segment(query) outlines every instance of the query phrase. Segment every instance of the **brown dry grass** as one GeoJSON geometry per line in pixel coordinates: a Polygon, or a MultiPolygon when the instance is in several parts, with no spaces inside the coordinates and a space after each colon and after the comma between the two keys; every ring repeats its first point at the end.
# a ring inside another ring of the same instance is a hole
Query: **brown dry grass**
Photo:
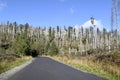
{"type": "Polygon", "coordinates": [[[32,59],[32,57],[30,57],[24,56],[20,58],[16,58],[14,57],[13,59],[9,59],[1,60],[0,63],[0,73],[4,72],[14,67],[22,64],[26,62],[27,61],[32,59]]]}
{"type": "Polygon", "coordinates": [[[83,70],[94,74],[98,75],[102,77],[104,77],[110,80],[120,80],[120,66],[117,64],[110,61],[106,61],[102,60],[103,61],[98,60],[94,60],[97,58],[94,56],[85,57],[81,57],[77,58],[79,57],[74,57],[74,58],[69,55],[65,55],[67,56],[54,56],[51,58],[58,60],[58,61],[62,61],[64,63],[72,66],[81,70],[83,70]]]}

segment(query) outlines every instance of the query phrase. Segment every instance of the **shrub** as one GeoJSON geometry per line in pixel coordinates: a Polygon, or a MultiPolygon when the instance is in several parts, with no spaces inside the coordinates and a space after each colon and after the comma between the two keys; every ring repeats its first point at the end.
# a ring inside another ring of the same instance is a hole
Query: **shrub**
{"type": "Polygon", "coordinates": [[[33,57],[37,57],[39,55],[39,51],[34,49],[32,50],[31,51],[31,56],[33,57]]]}
{"type": "Polygon", "coordinates": [[[93,55],[94,51],[95,50],[91,49],[87,51],[87,54],[91,55],[92,53],[93,55]]]}
{"type": "Polygon", "coordinates": [[[59,49],[58,48],[54,42],[52,42],[49,48],[48,53],[51,55],[57,55],[59,53],[59,49]]]}

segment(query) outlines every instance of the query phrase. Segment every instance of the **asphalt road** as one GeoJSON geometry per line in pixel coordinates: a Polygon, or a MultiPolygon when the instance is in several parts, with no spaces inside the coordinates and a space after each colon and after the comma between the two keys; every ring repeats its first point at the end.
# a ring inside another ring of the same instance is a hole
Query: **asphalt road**
{"type": "Polygon", "coordinates": [[[30,64],[26,67],[24,68],[20,71],[14,75],[9,78],[9,80],[107,80],[102,78],[101,78],[95,75],[94,75],[80,71],[77,70],[64,64],[60,63],[49,58],[43,57],[39,58],[37,58],[30,64]]]}

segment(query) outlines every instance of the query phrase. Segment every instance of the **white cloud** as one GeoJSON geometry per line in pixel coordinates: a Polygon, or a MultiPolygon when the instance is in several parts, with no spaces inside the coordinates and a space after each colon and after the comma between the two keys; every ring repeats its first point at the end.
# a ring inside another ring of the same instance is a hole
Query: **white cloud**
{"type": "Polygon", "coordinates": [[[70,13],[73,14],[74,14],[74,9],[72,8],[70,8],[70,13]]]}
{"type": "MultiPolygon", "coordinates": [[[[94,24],[96,28],[97,27],[100,29],[104,28],[103,27],[103,26],[100,20],[94,20],[94,24]]],[[[87,21],[82,25],[85,29],[86,28],[93,26],[93,23],[92,25],[91,20],[87,21]]]]}
{"type": "MultiPolygon", "coordinates": [[[[84,28],[88,28],[94,25],[91,24],[91,20],[89,20],[84,23],[85,24],[79,25],[75,25],[74,27],[76,30],[78,35],[79,30],[81,27],[82,26],[84,28]]],[[[100,20],[94,20],[94,23],[95,27],[100,29],[101,30],[102,30],[104,26],[102,24],[100,20]]]]}
{"type": "MultiPolygon", "coordinates": [[[[81,27],[81,25],[84,29],[87,28],[88,28],[94,25],[91,24],[91,20],[89,20],[84,23],[85,24],[79,25],[75,25],[74,27],[76,30],[76,35],[78,38],[79,31],[81,27]]],[[[94,20],[94,23],[95,27],[100,29],[101,31],[103,28],[103,26],[100,20],[94,20]]]]}
{"type": "Polygon", "coordinates": [[[6,6],[7,8],[7,4],[2,2],[0,2],[0,11],[4,9],[6,6]]]}

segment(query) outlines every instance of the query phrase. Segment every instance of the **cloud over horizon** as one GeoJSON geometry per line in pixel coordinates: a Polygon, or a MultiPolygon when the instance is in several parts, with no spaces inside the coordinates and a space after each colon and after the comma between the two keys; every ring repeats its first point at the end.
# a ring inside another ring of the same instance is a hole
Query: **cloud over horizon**
{"type": "MultiPolygon", "coordinates": [[[[75,25],[74,28],[76,28],[77,31],[80,27],[86,28],[93,27],[92,23],[91,25],[91,20],[89,20],[85,22],[81,25],[75,25]]],[[[94,23],[95,27],[100,29],[101,30],[102,30],[104,26],[103,25],[100,20],[94,20],[94,23]]]]}
{"type": "MultiPolygon", "coordinates": [[[[103,26],[100,20],[94,20],[94,24],[96,28],[97,27],[101,29],[103,28],[103,26]]],[[[93,26],[91,23],[91,20],[89,20],[85,22],[82,26],[85,28],[87,28],[93,26]]]]}

